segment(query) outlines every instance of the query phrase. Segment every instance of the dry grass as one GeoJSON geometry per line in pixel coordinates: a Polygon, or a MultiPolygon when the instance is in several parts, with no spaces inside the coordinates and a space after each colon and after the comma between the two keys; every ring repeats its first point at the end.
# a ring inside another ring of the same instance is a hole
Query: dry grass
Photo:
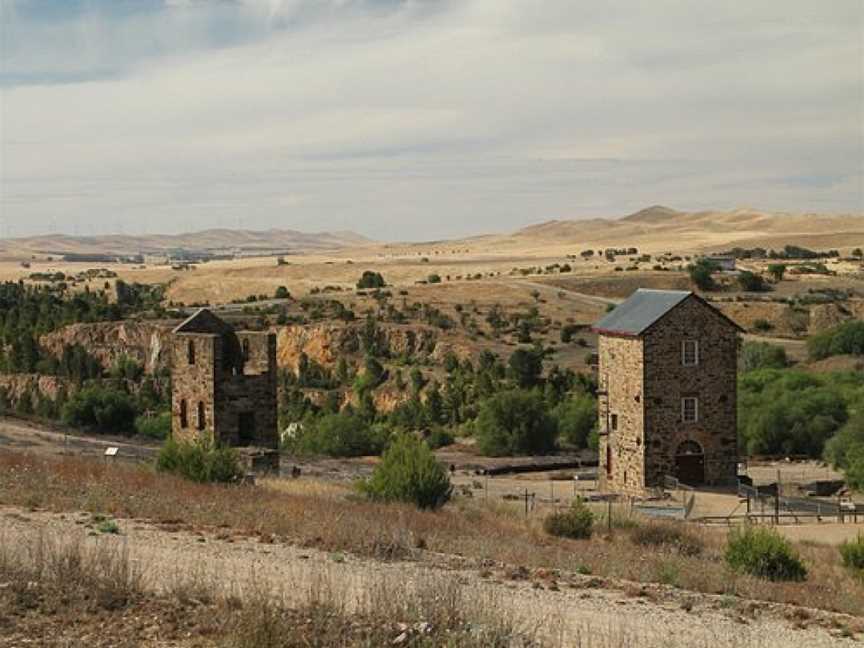
{"type": "Polygon", "coordinates": [[[80,459],[42,459],[5,451],[0,454],[0,503],[62,511],[84,510],[124,518],[146,519],[173,529],[209,529],[223,535],[241,535],[387,559],[411,557],[419,548],[466,559],[473,565],[553,569],[646,583],[664,583],[690,590],[787,603],[864,616],[864,583],[844,569],[835,548],[809,544],[797,546],[811,573],[806,583],[774,583],[732,573],[722,561],[726,533],[706,530],[695,541],[690,530],[683,536],[663,529],[637,533],[631,529],[603,530],[591,540],[575,541],[549,537],[542,530],[541,519],[526,520],[513,512],[464,499],[437,512],[423,512],[407,506],[374,504],[358,498],[349,489],[312,485],[300,480],[275,489],[258,486],[251,495],[245,488],[196,484],[138,467],[122,465],[108,466],[80,459]],[[681,550],[683,540],[690,549],[681,550]]]}

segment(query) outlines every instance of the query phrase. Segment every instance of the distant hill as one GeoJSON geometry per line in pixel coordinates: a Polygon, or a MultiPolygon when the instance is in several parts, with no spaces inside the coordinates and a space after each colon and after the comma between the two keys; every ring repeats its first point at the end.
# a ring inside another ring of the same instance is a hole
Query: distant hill
{"type": "Polygon", "coordinates": [[[733,246],[750,247],[782,247],[787,244],[843,249],[864,244],[864,214],[829,215],[808,213],[800,214],[766,212],[748,208],[729,211],[684,212],[656,205],[620,218],[595,218],[587,220],[555,220],[525,227],[508,236],[496,237],[486,243],[489,247],[522,245],[532,247],[541,245],[558,246],[570,245],[641,246],[652,249],[720,249],[733,246]]]}
{"type": "Polygon", "coordinates": [[[180,249],[192,252],[215,254],[252,254],[272,252],[286,252],[297,253],[334,250],[346,247],[372,244],[371,240],[358,234],[346,231],[309,233],[285,229],[272,229],[261,231],[221,229],[210,229],[201,231],[174,235],[144,235],[140,236],[112,235],[80,237],[59,234],[0,241],[0,257],[14,258],[35,255],[110,255],[125,256],[141,254],[157,255],[180,249]]]}

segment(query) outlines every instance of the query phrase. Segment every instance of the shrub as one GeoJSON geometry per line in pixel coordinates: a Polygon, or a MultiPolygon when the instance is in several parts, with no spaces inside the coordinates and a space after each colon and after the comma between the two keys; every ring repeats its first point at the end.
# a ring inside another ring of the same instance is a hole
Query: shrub
{"type": "Polygon", "coordinates": [[[581,499],[576,499],[566,511],[553,513],[547,516],[543,522],[544,530],[550,535],[575,539],[587,539],[591,537],[593,529],[594,515],[581,499]]]}
{"type": "Polygon", "coordinates": [[[843,564],[848,568],[861,571],[864,571],[864,534],[859,533],[855,540],[846,540],[840,547],[840,552],[843,564]]]}
{"type": "Polygon", "coordinates": [[[455,439],[446,429],[440,426],[435,426],[425,440],[428,446],[433,450],[453,444],[455,439]]]}
{"type": "Polygon", "coordinates": [[[777,581],[781,580],[802,581],[806,579],[807,570],[797,553],[787,539],[783,538],[776,530],[770,528],[746,526],[742,529],[736,529],[730,532],[725,555],[726,562],[733,570],[758,577],[777,581]]]}
{"type": "Polygon", "coordinates": [[[761,369],[781,369],[788,366],[788,361],[786,353],[783,347],[764,342],[752,342],[748,341],[743,344],[742,351],[742,358],[743,370],[746,372],[761,369]]]}
{"type": "Polygon", "coordinates": [[[131,397],[126,393],[115,389],[98,386],[91,386],[74,394],[64,406],[62,416],[64,422],[74,427],[94,428],[100,431],[126,434],[134,432],[135,408],[131,397]]]}
{"type": "Polygon", "coordinates": [[[653,521],[645,524],[634,526],[630,533],[631,540],[637,545],[653,547],[667,547],[685,556],[695,556],[700,554],[705,547],[702,538],[689,531],[681,523],[653,521]]]}
{"type": "Polygon", "coordinates": [[[290,298],[290,294],[286,286],[279,285],[275,291],[274,296],[277,299],[286,299],[290,298]]]}
{"type": "Polygon", "coordinates": [[[141,415],[136,418],[134,423],[135,431],[139,435],[153,439],[162,440],[166,439],[170,435],[171,427],[171,412],[163,412],[153,416],[141,415]]]}
{"type": "Polygon", "coordinates": [[[383,277],[380,273],[372,271],[364,271],[360,279],[357,283],[357,289],[371,289],[382,288],[386,286],[386,283],[383,277]]]}
{"type": "Polygon", "coordinates": [[[156,463],[157,471],[173,473],[193,481],[205,483],[210,482],[217,482],[224,483],[236,481],[244,475],[240,465],[239,458],[235,450],[225,447],[220,447],[205,443],[178,442],[172,439],[168,439],[160,450],[156,463]]]}
{"type": "Polygon", "coordinates": [[[707,291],[712,290],[716,288],[716,284],[713,278],[713,273],[716,269],[716,265],[706,259],[702,259],[693,264],[688,267],[688,272],[691,280],[700,290],[707,291]]]}
{"type": "Polygon", "coordinates": [[[361,483],[360,490],[371,499],[383,501],[400,501],[412,503],[422,509],[435,509],[446,503],[452,495],[452,488],[447,471],[435,458],[428,446],[411,434],[401,434],[384,453],[381,461],[369,479],[361,483]]]}
{"type": "Polygon", "coordinates": [[[305,425],[303,429],[291,443],[290,449],[301,454],[325,455],[339,457],[348,457],[380,454],[389,439],[389,431],[381,426],[370,426],[362,417],[352,414],[338,413],[323,416],[313,423],[305,425]]]}
{"type": "Polygon", "coordinates": [[[813,336],[807,341],[808,351],[811,358],[815,360],[820,360],[832,356],[845,354],[864,355],[864,321],[850,321],[813,336]]]}
{"type": "Polygon", "coordinates": [[[520,390],[512,390],[498,393],[482,403],[476,425],[476,433],[479,450],[484,454],[492,456],[527,454],[542,454],[554,450],[557,434],[557,425],[555,419],[548,414],[542,397],[536,393],[520,390]]]}
{"type": "Polygon", "coordinates": [[[738,277],[739,284],[744,291],[749,292],[761,292],[767,290],[768,288],[762,276],[748,271],[742,271],[738,277]]]}
{"type": "Polygon", "coordinates": [[[774,326],[771,322],[765,319],[761,318],[755,320],[753,324],[753,330],[760,332],[767,332],[773,330],[774,326]]]}

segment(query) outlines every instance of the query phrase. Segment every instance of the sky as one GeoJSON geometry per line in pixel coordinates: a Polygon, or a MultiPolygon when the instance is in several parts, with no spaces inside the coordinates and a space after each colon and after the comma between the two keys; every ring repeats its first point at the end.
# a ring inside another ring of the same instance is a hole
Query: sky
{"type": "Polygon", "coordinates": [[[762,0],[755,2],[580,0],[0,0],[0,237],[42,234],[171,233],[218,227],[352,230],[379,240],[428,240],[510,230],[545,220],[624,215],[655,203],[683,210],[753,208],[778,211],[864,213],[864,4],[858,0],[762,0]]]}

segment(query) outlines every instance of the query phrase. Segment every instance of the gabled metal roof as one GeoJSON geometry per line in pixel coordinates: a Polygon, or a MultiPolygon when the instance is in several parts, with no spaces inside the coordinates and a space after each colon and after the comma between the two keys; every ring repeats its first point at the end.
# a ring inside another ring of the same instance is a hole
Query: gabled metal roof
{"type": "Polygon", "coordinates": [[[631,336],[639,336],[652,325],[679,304],[694,294],[692,291],[682,291],[639,289],[594,325],[594,330],[599,333],[607,333],[631,336]]]}

